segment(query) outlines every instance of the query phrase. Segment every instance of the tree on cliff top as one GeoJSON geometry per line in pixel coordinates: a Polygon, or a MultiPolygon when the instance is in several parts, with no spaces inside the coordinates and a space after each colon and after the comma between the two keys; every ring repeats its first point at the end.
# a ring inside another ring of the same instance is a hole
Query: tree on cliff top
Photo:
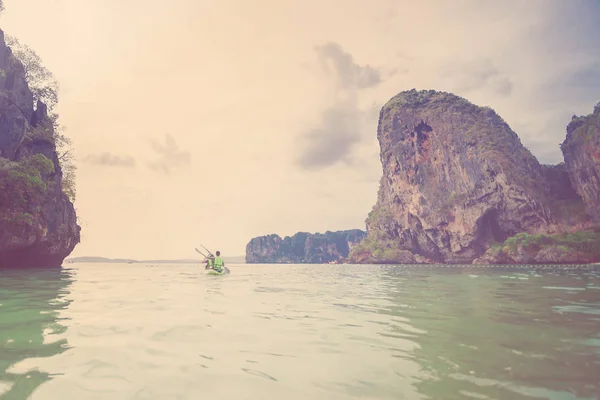
{"type": "Polygon", "coordinates": [[[32,49],[28,45],[20,43],[19,40],[9,35],[5,35],[6,44],[10,46],[13,54],[23,65],[25,74],[25,78],[34,97],[34,102],[38,100],[42,101],[47,106],[49,111],[53,110],[58,101],[58,93],[59,87],[58,83],[54,78],[52,72],[47,69],[43,64],[40,56],[32,49]]]}
{"type": "MultiPolygon", "coordinates": [[[[59,160],[63,175],[63,190],[70,200],[74,201],[76,196],[75,177],[76,168],[70,138],[65,135],[64,128],[58,121],[58,114],[54,112],[54,108],[58,102],[58,95],[59,85],[52,73],[43,64],[40,56],[26,44],[22,44],[15,38],[9,35],[5,35],[6,43],[10,46],[14,56],[22,62],[25,72],[25,78],[32,93],[35,101],[39,100],[48,106],[49,117],[52,122],[53,128],[53,136],[56,146],[59,160]]],[[[0,12],[2,5],[2,0],[0,0],[0,12]]]]}

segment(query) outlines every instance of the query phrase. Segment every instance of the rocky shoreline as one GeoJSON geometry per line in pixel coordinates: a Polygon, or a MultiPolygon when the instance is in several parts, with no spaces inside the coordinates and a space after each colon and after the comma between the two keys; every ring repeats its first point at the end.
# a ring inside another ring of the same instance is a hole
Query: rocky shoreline
{"type": "MultiPolygon", "coordinates": [[[[379,264],[362,264],[365,265],[370,265],[415,268],[436,268],[459,269],[522,269],[567,270],[581,270],[600,271],[600,263],[578,264],[436,264],[430,263],[412,264],[377,263],[379,264]]],[[[359,265],[351,262],[338,262],[334,264],[349,265],[359,265]]]]}

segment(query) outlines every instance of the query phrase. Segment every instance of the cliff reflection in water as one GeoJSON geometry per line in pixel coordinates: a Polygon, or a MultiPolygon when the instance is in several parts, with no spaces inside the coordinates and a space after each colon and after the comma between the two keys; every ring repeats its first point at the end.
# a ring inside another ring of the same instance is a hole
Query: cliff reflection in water
{"type": "Polygon", "coordinates": [[[72,281],[71,270],[56,268],[51,269],[0,269],[0,399],[27,399],[38,386],[52,378],[54,372],[39,370],[36,366],[36,358],[49,357],[65,352],[69,347],[64,334],[67,328],[61,324],[60,311],[68,307],[70,301],[65,299],[72,281]]]}
{"type": "Polygon", "coordinates": [[[391,268],[382,278],[384,282],[396,282],[396,289],[389,299],[396,304],[384,312],[395,317],[396,324],[393,335],[416,342],[419,346],[410,357],[421,365],[422,376],[416,385],[420,393],[430,398],[447,400],[468,398],[521,399],[543,398],[554,399],[592,399],[599,394],[598,367],[600,363],[600,292],[597,287],[600,280],[600,272],[581,273],[532,271],[527,272],[511,270],[500,272],[455,268],[434,268],[435,274],[428,268],[391,268]]]}

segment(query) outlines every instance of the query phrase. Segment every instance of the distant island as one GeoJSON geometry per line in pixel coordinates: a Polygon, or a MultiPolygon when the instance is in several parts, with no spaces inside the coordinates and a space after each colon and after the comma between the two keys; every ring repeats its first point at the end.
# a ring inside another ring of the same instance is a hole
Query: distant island
{"type": "MultiPolygon", "coordinates": [[[[172,260],[164,259],[136,260],[134,259],[118,258],[92,257],[80,256],[82,257],[76,257],[68,258],[64,261],[67,263],[131,263],[154,264],[178,264],[201,263],[202,261],[200,258],[196,259],[176,259],[172,260]]],[[[223,257],[225,264],[241,264],[245,263],[245,256],[233,256],[231,257],[223,257]]]]}
{"type": "Polygon", "coordinates": [[[363,240],[368,234],[364,231],[356,229],[341,231],[318,233],[299,232],[292,236],[281,237],[274,234],[253,238],[246,246],[246,263],[312,263],[316,264],[327,263],[337,263],[347,258],[351,248],[363,240]]]}
{"type": "Polygon", "coordinates": [[[588,116],[573,116],[567,127],[566,137],[561,146],[565,161],[555,165],[542,165],[522,143],[518,136],[493,109],[476,105],[461,97],[445,92],[414,89],[398,93],[381,108],[377,130],[383,174],[380,182],[377,201],[366,220],[367,234],[358,241],[337,242],[321,235],[301,233],[282,239],[274,234],[251,239],[246,250],[247,262],[349,263],[364,264],[586,264],[600,263],[600,102],[588,116]]]}

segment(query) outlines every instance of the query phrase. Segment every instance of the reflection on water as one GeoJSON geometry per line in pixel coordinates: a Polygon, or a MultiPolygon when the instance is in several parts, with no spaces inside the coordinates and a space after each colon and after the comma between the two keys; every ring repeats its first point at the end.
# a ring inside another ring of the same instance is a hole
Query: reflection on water
{"type": "Polygon", "coordinates": [[[39,386],[53,377],[53,373],[36,368],[35,360],[44,357],[52,357],[65,351],[68,347],[66,338],[64,338],[65,328],[61,323],[60,310],[65,309],[69,302],[63,298],[68,292],[68,287],[71,282],[71,274],[69,270],[53,269],[42,269],[14,270],[0,269],[0,346],[0,399],[26,399],[39,386]]]}
{"type": "Polygon", "coordinates": [[[4,343],[0,367],[0,389],[9,390],[1,399],[171,399],[234,399],[259,400],[434,399],[596,399],[600,394],[598,371],[600,367],[600,275],[596,272],[555,273],[542,270],[495,271],[482,269],[374,266],[328,266],[273,265],[231,266],[231,276],[205,276],[203,269],[192,265],[132,265],[94,264],[61,271],[0,271],[0,336],[4,343]]]}

